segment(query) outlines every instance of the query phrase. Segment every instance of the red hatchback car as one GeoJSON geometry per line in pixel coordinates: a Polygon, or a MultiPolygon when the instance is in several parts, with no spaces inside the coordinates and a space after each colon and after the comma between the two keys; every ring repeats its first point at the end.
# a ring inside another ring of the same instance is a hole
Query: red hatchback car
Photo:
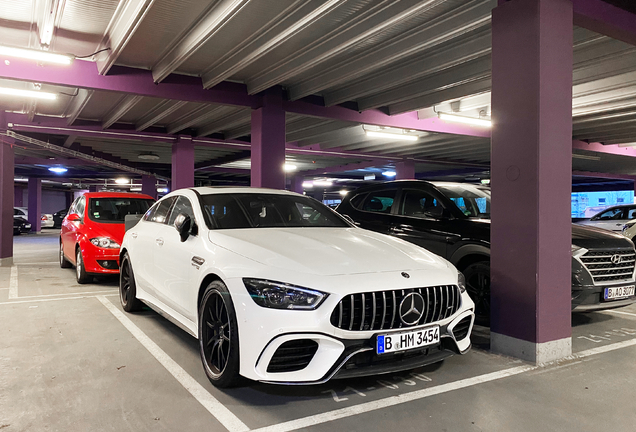
{"type": "Polygon", "coordinates": [[[129,214],[144,214],[155,201],[151,196],[141,194],[128,193],[95,192],[97,193],[87,193],[76,199],[69,209],[68,213],[62,222],[60,240],[59,260],[61,268],[69,268],[75,264],[77,281],[81,284],[91,281],[94,274],[117,274],[119,270],[119,249],[125,233],[124,217],[129,214]]]}

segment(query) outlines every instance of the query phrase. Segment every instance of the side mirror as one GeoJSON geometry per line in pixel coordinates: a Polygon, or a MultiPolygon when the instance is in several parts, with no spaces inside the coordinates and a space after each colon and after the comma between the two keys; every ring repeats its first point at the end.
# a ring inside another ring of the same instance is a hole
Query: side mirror
{"type": "Polygon", "coordinates": [[[192,224],[192,219],[187,215],[181,212],[175,219],[174,225],[180,236],[181,242],[185,242],[190,235],[190,231],[192,224]]]}
{"type": "Polygon", "coordinates": [[[76,222],[81,220],[80,214],[72,213],[68,215],[67,214],[66,219],[71,222],[76,222]]]}

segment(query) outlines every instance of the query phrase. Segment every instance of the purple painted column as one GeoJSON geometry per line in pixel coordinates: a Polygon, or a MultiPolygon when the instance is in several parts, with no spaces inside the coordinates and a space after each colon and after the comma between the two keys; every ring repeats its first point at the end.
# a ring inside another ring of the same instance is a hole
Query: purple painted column
{"type": "Polygon", "coordinates": [[[28,219],[32,226],[32,231],[39,232],[41,231],[41,179],[37,178],[28,178],[28,219]]]}
{"type": "MultiPolygon", "coordinates": [[[[13,217],[14,195],[14,151],[12,146],[13,138],[2,136],[2,142],[0,142],[0,266],[11,266],[13,263],[13,217]]],[[[2,118],[0,118],[0,129],[3,128],[2,118]]],[[[5,113],[3,111],[0,115],[5,113]]]]}
{"type": "Polygon", "coordinates": [[[264,95],[262,107],[252,111],[251,122],[251,187],[264,187],[278,189],[285,189],[285,174],[284,170],[285,156],[285,113],[282,107],[282,88],[275,87],[267,90],[264,95]]]}
{"type": "Polygon", "coordinates": [[[23,188],[19,186],[15,186],[14,189],[14,206],[17,207],[23,207],[23,188]]]}
{"type": "Polygon", "coordinates": [[[65,195],[66,201],[65,199],[67,209],[70,208],[71,204],[72,204],[74,199],[74,195],[72,191],[69,191],[65,193],[65,195]]]}
{"type": "Polygon", "coordinates": [[[192,137],[186,136],[180,136],[172,147],[172,186],[171,191],[183,188],[194,187],[194,145],[192,141],[192,137]]]}
{"type": "Polygon", "coordinates": [[[415,179],[415,162],[412,160],[406,159],[402,161],[397,163],[396,164],[396,180],[406,180],[415,179]]]}
{"type": "Polygon", "coordinates": [[[142,175],[142,193],[150,196],[157,200],[156,176],[142,175]]]}
{"type": "Polygon", "coordinates": [[[571,191],[573,16],[571,0],[518,0],[501,4],[493,10],[492,28],[492,116],[493,120],[491,169],[492,175],[491,288],[491,350],[541,364],[571,355],[571,240],[570,195],[571,191]]]}
{"type": "Polygon", "coordinates": [[[303,186],[304,177],[301,175],[296,175],[292,177],[291,182],[291,191],[301,194],[303,194],[304,191],[303,186]]]}

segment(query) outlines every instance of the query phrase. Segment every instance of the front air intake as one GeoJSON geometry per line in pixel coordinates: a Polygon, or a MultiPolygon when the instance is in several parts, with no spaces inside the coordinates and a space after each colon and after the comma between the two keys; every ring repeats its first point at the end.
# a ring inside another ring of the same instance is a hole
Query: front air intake
{"type": "Polygon", "coordinates": [[[318,342],[308,339],[298,340],[288,341],[279,346],[269,363],[267,370],[268,373],[294,372],[304,369],[310,363],[318,348],[318,342]]]}

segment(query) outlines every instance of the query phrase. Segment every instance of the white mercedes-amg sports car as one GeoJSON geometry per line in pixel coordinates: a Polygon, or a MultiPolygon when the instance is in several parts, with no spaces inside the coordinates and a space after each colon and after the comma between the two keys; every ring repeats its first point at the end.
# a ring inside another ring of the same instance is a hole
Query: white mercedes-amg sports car
{"type": "Polygon", "coordinates": [[[416,368],[469,350],[475,307],[465,290],[463,277],[449,262],[419,247],[396,238],[358,228],[318,201],[292,192],[251,188],[204,188],[179,189],[160,200],[126,233],[121,247],[120,296],[123,309],[131,313],[145,303],[198,339],[203,367],[211,382],[219,387],[232,386],[242,376],[257,381],[285,384],[317,384],[330,379],[387,373],[416,368]]]}

